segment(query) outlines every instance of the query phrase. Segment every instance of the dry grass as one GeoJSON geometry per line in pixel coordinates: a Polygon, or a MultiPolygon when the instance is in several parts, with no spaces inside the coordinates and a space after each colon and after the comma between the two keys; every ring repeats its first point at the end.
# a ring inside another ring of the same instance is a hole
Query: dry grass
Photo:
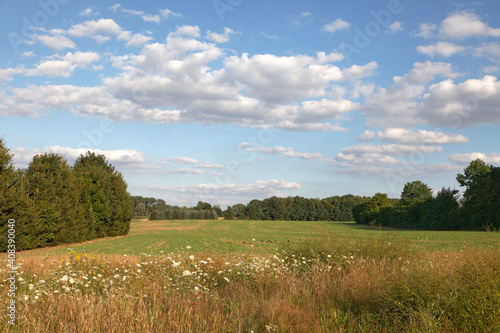
{"type": "MultiPolygon", "coordinates": [[[[211,258],[201,255],[176,254],[131,256],[78,254],[44,258],[29,257],[24,260],[18,279],[17,322],[15,330],[6,323],[5,310],[2,314],[1,332],[301,332],[500,332],[500,251],[491,249],[447,252],[408,251],[407,247],[384,240],[363,243],[307,243],[292,246],[268,257],[236,256],[227,257],[223,255],[211,258]]],[[[1,302],[7,303],[5,279],[1,287],[1,302]]]]}

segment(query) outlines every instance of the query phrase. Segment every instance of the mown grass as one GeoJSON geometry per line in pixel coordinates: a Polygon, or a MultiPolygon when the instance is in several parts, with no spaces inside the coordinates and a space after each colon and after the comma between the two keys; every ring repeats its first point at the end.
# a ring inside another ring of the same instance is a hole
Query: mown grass
{"type": "Polygon", "coordinates": [[[412,249],[438,250],[500,247],[500,233],[457,231],[431,231],[401,230],[386,228],[379,228],[348,222],[274,221],[258,221],[236,220],[232,221],[216,220],[195,221],[191,220],[169,221],[133,221],[129,235],[115,238],[100,239],[80,244],[73,244],[25,252],[24,256],[29,256],[31,252],[37,256],[50,254],[64,254],[70,248],[78,252],[89,252],[96,253],[138,255],[142,253],[155,254],[184,251],[192,254],[198,253],[219,254],[231,253],[262,254],[274,253],[277,249],[287,244],[325,237],[332,239],[349,241],[365,240],[390,234],[393,239],[398,239],[409,244],[412,249]],[[185,245],[190,245],[191,249],[186,251],[185,245]]]}
{"type": "MultiPolygon", "coordinates": [[[[2,332],[341,332],[500,332],[500,254],[498,233],[469,233],[469,239],[460,233],[430,233],[419,240],[416,232],[383,231],[347,224],[317,223],[306,222],[297,227],[292,222],[238,223],[231,222],[230,228],[216,228],[225,222],[175,221],[171,223],[149,225],[145,223],[134,225],[130,236],[85,244],[87,252],[80,252],[75,245],[72,252],[62,247],[49,256],[47,250],[29,251],[18,254],[19,269],[17,299],[17,324],[14,329],[6,323],[6,311],[0,312],[2,332]],[[159,242],[152,234],[164,235],[176,231],[177,240],[170,248],[146,246],[159,242]],[[119,248],[116,242],[128,239],[144,242],[144,247],[128,245],[119,248]],[[88,250],[90,244],[102,251],[108,241],[108,253],[88,250]],[[221,248],[213,251],[205,243],[213,245],[222,238],[221,248]],[[128,254],[118,252],[126,249],[144,254],[128,254]],[[232,249],[224,243],[233,241],[232,249]]],[[[7,304],[7,285],[5,279],[0,286],[0,303],[7,304]]]]}

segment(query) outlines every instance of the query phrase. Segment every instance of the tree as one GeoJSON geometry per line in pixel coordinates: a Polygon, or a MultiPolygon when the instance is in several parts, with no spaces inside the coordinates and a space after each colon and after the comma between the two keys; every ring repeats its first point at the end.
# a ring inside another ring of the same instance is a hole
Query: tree
{"type": "Polygon", "coordinates": [[[423,218],[422,227],[426,229],[441,230],[454,230],[459,228],[458,213],[459,205],[457,200],[459,190],[448,188],[443,188],[437,193],[436,198],[430,201],[430,205],[428,208],[427,213],[423,218]]]}
{"type": "Polygon", "coordinates": [[[227,220],[232,220],[234,217],[233,210],[231,206],[230,207],[229,205],[224,213],[224,218],[227,220]]]}
{"type": "Polygon", "coordinates": [[[372,222],[377,219],[381,210],[386,207],[392,207],[392,202],[385,193],[376,193],[372,198],[365,202],[354,206],[352,211],[354,219],[357,223],[366,224],[372,222]]]}
{"type": "Polygon", "coordinates": [[[126,235],[130,227],[130,221],[134,213],[132,200],[127,190],[127,186],[121,173],[117,172],[112,165],[108,163],[104,155],[97,155],[91,151],[84,155],[80,155],[77,159],[74,167],[76,174],[84,180],[85,187],[90,199],[96,226],[97,235],[101,237],[107,236],[126,235]]]}
{"type": "Polygon", "coordinates": [[[421,202],[427,199],[432,198],[432,189],[430,188],[424,183],[420,181],[414,181],[406,183],[401,194],[401,199],[400,204],[404,206],[408,206],[413,204],[417,202],[421,202]]]}
{"type": "Polygon", "coordinates": [[[249,219],[256,220],[262,220],[263,216],[263,214],[262,205],[260,200],[255,199],[250,201],[247,205],[245,209],[245,214],[249,219]]]}
{"type": "Polygon", "coordinates": [[[458,174],[456,178],[460,185],[466,187],[464,194],[464,202],[461,211],[461,227],[468,229],[475,229],[479,230],[488,227],[500,228],[500,208],[497,206],[500,201],[500,184],[499,167],[488,165],[480,159],[476,159],[469,164],[464,170],[464,174],[458,174]]]}

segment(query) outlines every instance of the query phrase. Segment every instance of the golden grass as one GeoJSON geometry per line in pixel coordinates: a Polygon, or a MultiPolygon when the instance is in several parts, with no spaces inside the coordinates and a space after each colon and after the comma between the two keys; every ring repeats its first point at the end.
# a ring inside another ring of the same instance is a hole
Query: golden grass
{"type": "MultiPolygon", "coordinates": [[[[160,256],[129,256],[74,253],[46,258],[26,257],[20,270],[17,297],[17,324],[15,328],[7,324],[5,310],[1,314],[1,332],[288,332],[500,332],[500,251],[491,249],[441,252],[409,251],[403,246],[382,240],[378,242],[351,244],[305,244],[294,246],[267,257],[221,255],[209,258],[205,255],[167,254],[160,256]]],[[[7,304],[5,279],[1,287],[1,302],[7,304]]]]}

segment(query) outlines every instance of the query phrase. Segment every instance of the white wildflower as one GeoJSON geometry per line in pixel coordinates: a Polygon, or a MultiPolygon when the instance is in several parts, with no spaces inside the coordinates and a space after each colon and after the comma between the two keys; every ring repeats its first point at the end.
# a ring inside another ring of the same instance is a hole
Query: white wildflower
{"type": "Polygon", "coordinates": [[[189,270],[185,270],[182,274],[184,276],[191,276],[192,274],[189,270]]]}

